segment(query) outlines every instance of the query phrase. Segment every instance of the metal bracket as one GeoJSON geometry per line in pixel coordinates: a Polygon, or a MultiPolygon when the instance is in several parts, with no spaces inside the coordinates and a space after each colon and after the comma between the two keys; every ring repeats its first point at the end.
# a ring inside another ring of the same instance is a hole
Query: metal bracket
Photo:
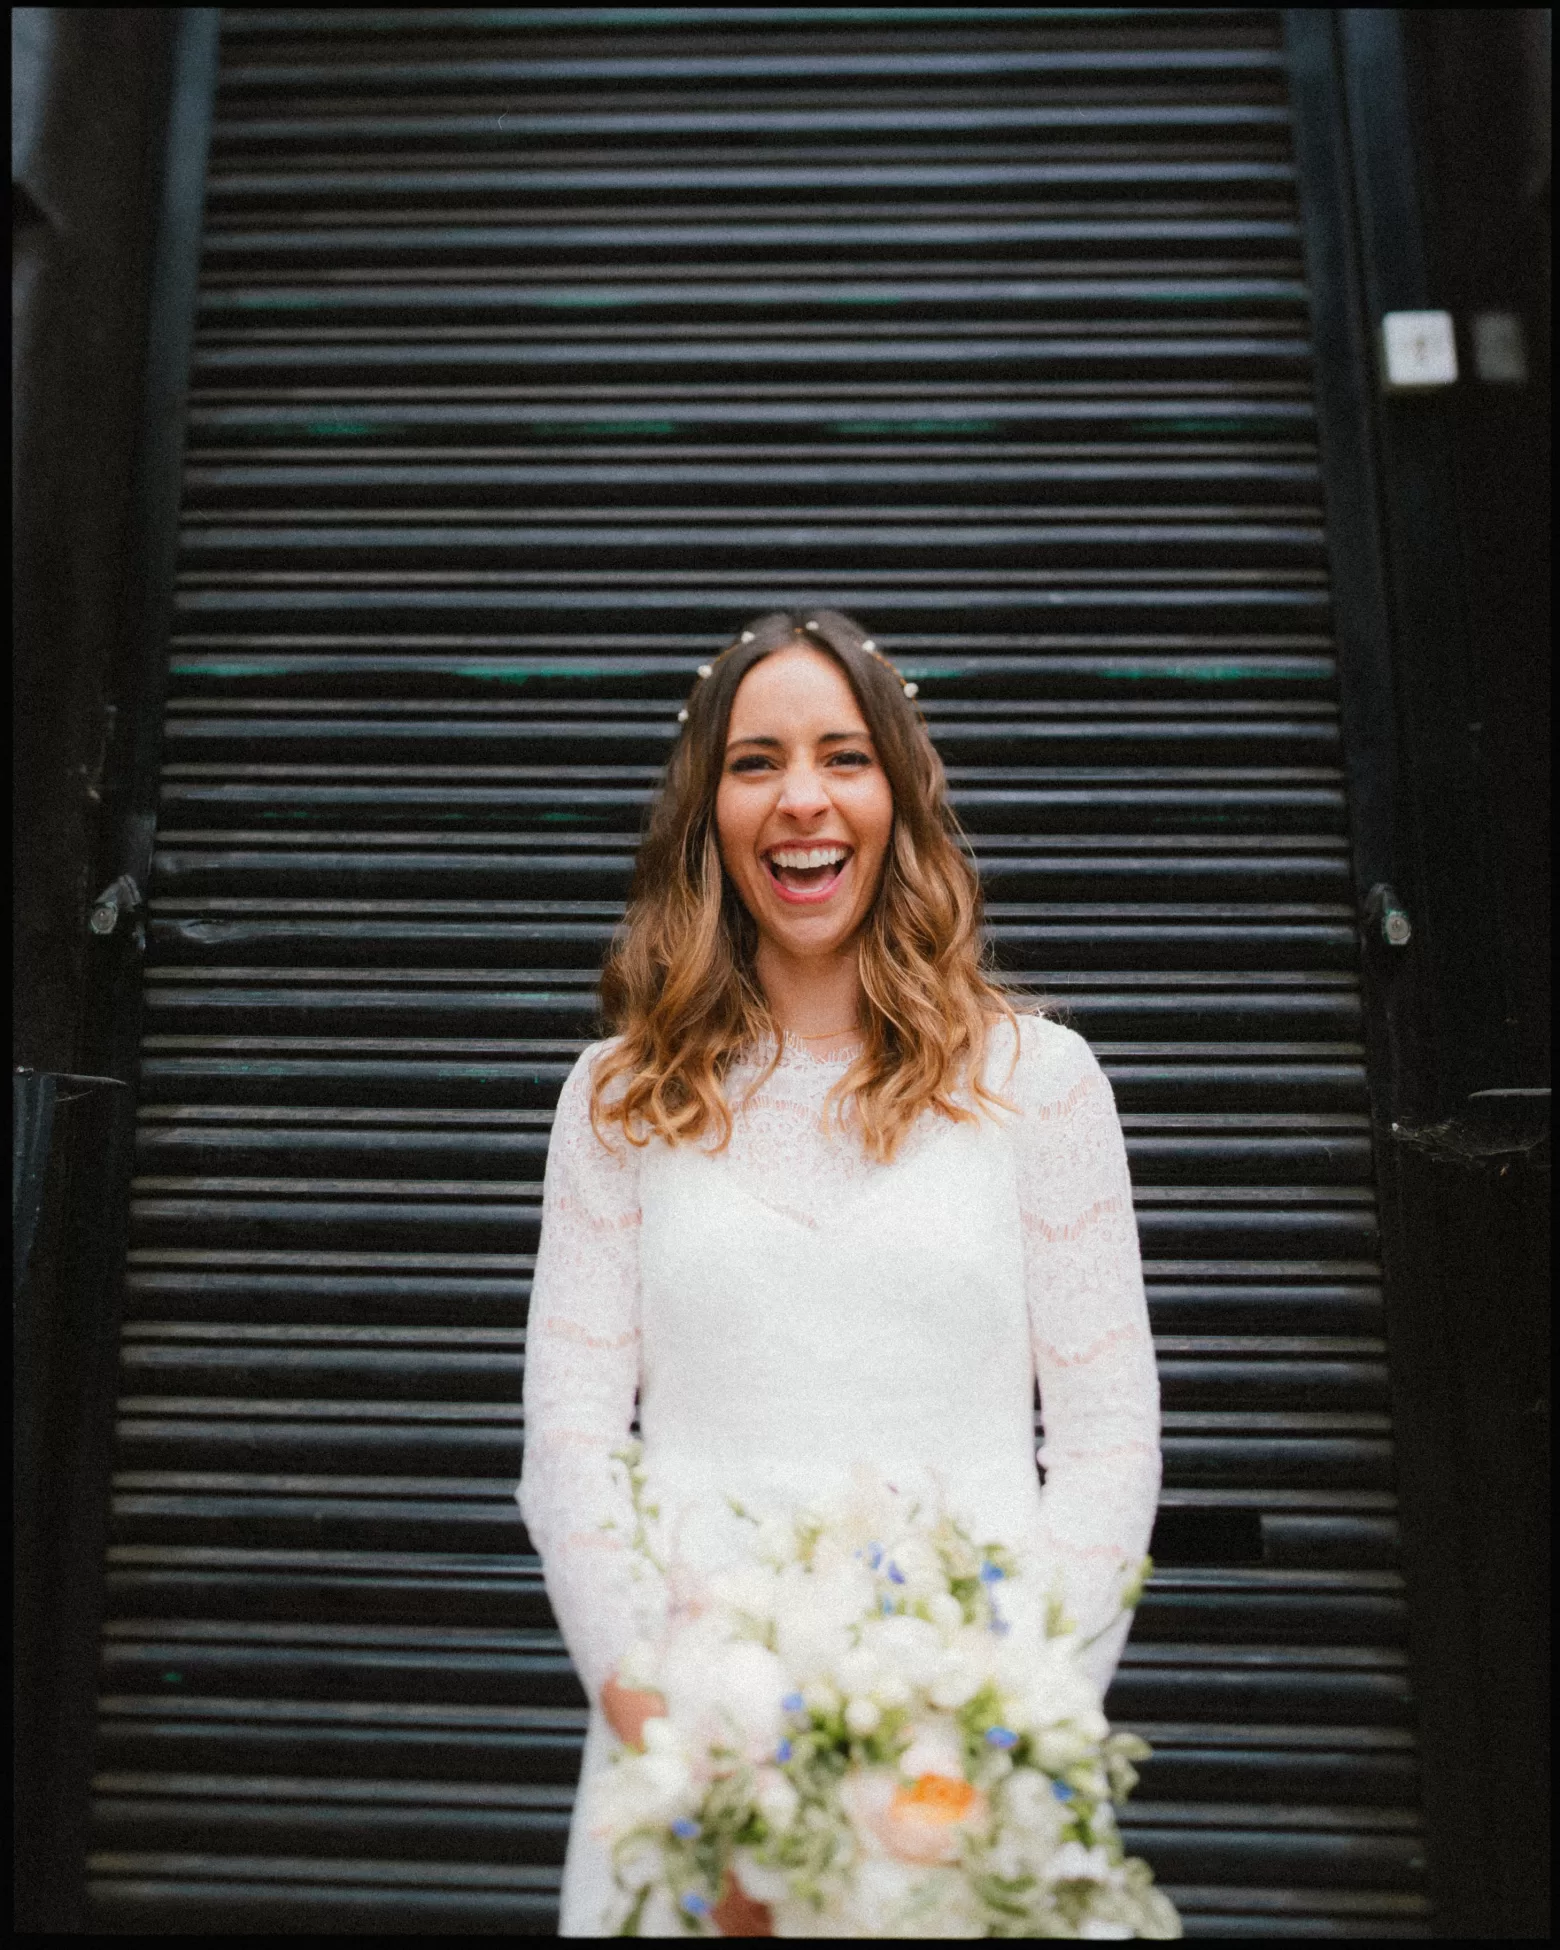
{"type": "Polygon", "coordinates": [[[121,916],[132,913],[143,904],[143,895],[133,875],[122,874],[96,898],[89,917],[89,927],[93,933],[102,936],[113,932],[121,916]]]}
{"type": "Polygon", "coordinates": [[[104,937],[113,933],[121,917],[132,914],[145,905],[144,888],[148,885],[155,828],[155,815],[136,815],[128,823],[126,852],[129,856],[127,868],[93,901],[87,924],[93,934],[104,937]]]}

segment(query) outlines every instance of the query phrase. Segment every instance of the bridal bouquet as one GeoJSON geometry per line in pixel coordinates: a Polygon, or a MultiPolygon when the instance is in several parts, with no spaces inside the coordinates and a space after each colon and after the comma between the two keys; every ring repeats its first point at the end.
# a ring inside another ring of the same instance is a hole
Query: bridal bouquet
{"type": "MultiPolygon", "coordinates": [[[[643,1753],[621,1748],[593,1782],[586,1819],[610,1849],[621,1900],[616,1933],[715,1933],[711,1915],[731,1874],[750,1898],[770,1906],[777,1936],[1179,1938],[1181,1921],[1141,1860],[1125,1858],[1111,1806],[1131,1792],[1146,1743],[1108,1728],[1097,1690],[1077,1662],[1077,1638],[1052,1600],[1042,1643],[1020,1643],[1004,1613],[1004,1588],[1018,1568],[1002,1547],[976,1544],[954,1520],[862,1472],[835,1505],[756,1524],[754,1562],[715,1578],[660,1644],[637,1643],[619,1669],[623,1684],[660,1691],[669,1710],[645,1724],[643,1753]]],[[[650,1555],[637,1449],[624,1452],[639,1521],[635,1547],[650,1555]]],[[[1126,1605],[1135,1605],[1150,1566],[1146,1559],[1126,1605]]]]}

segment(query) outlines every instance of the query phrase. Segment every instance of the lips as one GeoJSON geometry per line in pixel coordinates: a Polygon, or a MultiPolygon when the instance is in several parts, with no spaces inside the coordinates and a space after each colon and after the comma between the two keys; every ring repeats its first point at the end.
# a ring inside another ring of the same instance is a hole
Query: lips
{"type": "Polygon", "coordinates": [[[840,843],[823,842],[806,845],[789,843],[769,848],[763,857],[773,886],[782,899],[794,903],[815,903],[828,899],[838,885],[853,856],[853,849],[840,843]]]}

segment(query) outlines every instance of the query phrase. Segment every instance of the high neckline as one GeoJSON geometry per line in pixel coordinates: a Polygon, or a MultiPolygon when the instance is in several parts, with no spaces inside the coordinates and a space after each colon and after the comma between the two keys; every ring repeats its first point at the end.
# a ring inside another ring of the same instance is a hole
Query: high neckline
{"type": "MultiPolygon", "coordinates": [[[[823,1054],[811,1051],[802,1040],[789,1031],[781,1031],[778,1068],[841,1072],[860,1056],[865,1046],[862,1038],[838,1051],[823,1054]]],[[[761,1069],[768,1065],[774,1053],[774,1040],[767,1033],[759,1036],[740,1060],[743,1068],[751,1067],[761,1069]]]]}
{"type": "Polygon", "coordinates": [[[784,1055],[819,1067],[845,1068],[861,1054],[864,1047],[863,1039],[859,1037],[841,1048],[825,1052],[815,1051],[804,1039],[789,1031],[782,1031],[782,1047],[784,1055]]]}

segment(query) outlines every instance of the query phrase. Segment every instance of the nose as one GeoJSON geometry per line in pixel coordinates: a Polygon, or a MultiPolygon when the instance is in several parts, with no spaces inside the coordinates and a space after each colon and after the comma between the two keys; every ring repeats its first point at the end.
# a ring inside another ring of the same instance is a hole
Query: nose
{"type": "Polygon", "coordinates": [[[818,768],[806,759],[799,759],[786,769],[777,809],[801,823],[828,812],[830,802],[818,768]]]}

